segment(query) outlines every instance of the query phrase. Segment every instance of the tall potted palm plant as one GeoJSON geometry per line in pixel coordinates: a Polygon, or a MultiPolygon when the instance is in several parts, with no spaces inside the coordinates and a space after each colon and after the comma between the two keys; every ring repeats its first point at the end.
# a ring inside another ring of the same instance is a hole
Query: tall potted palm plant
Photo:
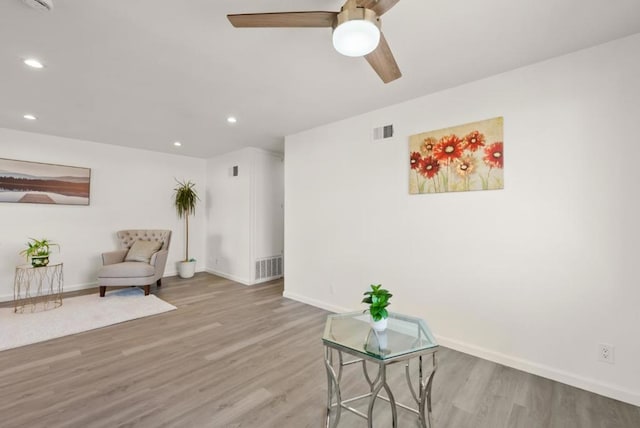
{"type": "Polygon", "coordinates": [[[195,184],[191,181],[180,181],[176,179],[177,185],[174,190],[174,205],[179,218],[185,218],[185,259],[178,264],[178,273],[181,278],[189,278],[193,277],[195,270],[196,260],[189,257],[189,216],[195,213],[195,209],[199,198],[195,189],[195,184]]]}

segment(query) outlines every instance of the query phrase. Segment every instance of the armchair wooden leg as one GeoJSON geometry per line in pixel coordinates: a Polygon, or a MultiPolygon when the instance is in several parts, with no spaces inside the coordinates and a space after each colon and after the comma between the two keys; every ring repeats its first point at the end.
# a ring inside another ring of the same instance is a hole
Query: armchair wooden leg
{"type": "Polygon", "coordinates": [[[144,286],[145,297],[146,296],[150,294],[150,284],[148,284],[144,286]]]}
{"type": "Polygon", "coordinates": [[[157,285],[157,287],[161,287],[162,286],[161,279],[162,278],[158,279],[156,283],[157,285]]]}
{"type": "Polygon", "coordinates": [[[106,290],[106,286],[99,286],[99,291],[100,297],[104,297],[105,295],[106,290]]]}

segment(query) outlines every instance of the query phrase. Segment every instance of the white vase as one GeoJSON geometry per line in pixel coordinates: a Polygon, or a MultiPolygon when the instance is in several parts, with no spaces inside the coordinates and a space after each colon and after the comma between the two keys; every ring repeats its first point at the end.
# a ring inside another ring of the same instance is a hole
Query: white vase
{"type": "Polygon", "coordinates": [[[181,278],[189,278],[193,277],[195,272],[196,262],[194,261],[184,261],[178,263],[178,273],[181,278]]]}
{"type": "Polygon", "coordinates": [[[380,351],[382,352],[386,350],[387,350],[388,343],[388,339],[386,331],[376,331],[375,334],[377,338],[380,351]]]}
{"type": "Polygon", "coordinates": [[[387,318],[383,318],[378,321],[373,321],[375,320],[371,319],[371,325],[374,330],[379,332],[382,331],[386,330],[387,326],[387,318]]]}

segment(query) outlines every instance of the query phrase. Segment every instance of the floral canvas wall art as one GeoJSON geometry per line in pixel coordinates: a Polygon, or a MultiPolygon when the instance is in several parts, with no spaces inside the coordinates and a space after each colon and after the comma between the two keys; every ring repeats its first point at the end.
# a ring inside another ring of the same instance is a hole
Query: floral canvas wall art
{"type": "Polygon", "coordinates": [[[504,189],[503,170],[504,166],[503,137],[503,117],[498,117],[486,120],[434,131],[426,132],[410,136],[409,141],[409,194],[437,193],[461,191],[504,189]]]}

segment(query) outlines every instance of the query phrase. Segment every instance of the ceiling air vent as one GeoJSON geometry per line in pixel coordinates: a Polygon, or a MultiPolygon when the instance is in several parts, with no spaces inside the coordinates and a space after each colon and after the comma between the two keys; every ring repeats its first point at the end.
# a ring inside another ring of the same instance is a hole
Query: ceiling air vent
{"type": "Polygon", "coordinates": [[[43,11],[49,11],[53,9],[53,5],[52,0],[22,0],[23,3],[34,9],[40,10],[43,11]]]}
{"type": "Polygon", "coordinates": [[[380,141],[390,139],[393,137],[394,131],[393,126],[392,124],[384,126],[373,128],[373,141],[380,141]]]}

